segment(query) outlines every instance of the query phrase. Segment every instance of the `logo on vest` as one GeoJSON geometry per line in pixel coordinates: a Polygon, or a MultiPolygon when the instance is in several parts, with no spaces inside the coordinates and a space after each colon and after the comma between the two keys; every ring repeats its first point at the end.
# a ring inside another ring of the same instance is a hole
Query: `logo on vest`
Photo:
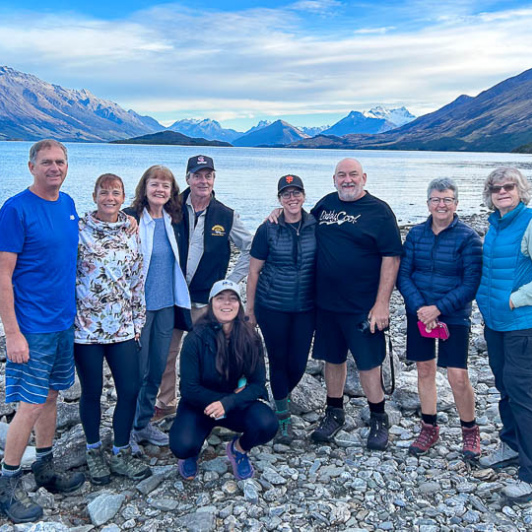
{"type": "Polygon", "coordinates": [[[331,225],[335,224],[337,225],[341,225],[347,222],[349,223],[356,224],[361,215],[349,215],[344,211],[337,212],[333,211],[322,211],[319,220],[319,224],[331,225]]]}
{"type": "Polygon", "coordinates": [[[221,236],[221,237],[225,236],[226,232],[224,227],[220,225],[214,225],[211,230],[211,236],[221,236]]]}

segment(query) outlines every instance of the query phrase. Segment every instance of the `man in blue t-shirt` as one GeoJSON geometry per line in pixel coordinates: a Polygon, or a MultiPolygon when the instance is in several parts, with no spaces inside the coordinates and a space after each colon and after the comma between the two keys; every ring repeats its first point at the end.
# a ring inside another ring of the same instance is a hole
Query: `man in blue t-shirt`
{"type": "Polygon", "coordinates": [[[316,283],[316,333],[312,358],[325,360],[325,378],[327,389],[327,406],[325,415],[310,437],[316,442],[329,442],[344,424],[343,398],[348,350],[352,353],[358,367],[361,383],[368,401],[370,412],[370,430],[367,441],[368,449],[384,450],[388,443],[388,420],[380,377],[382,363],[385,357],[385,340],[383,331],[389,326],[389,301],[395,282],[402,252],[401,237],[394,214],[388,205],[364,189],[367,177],[358,160],[347,158],[337,164],[333,179],[337,191],[322,198],[311,211],[318,223],[316,230],[317,248],[316,283]]]}
{"type": "Polygon", "coordinates": [[[70,387],[74,381],[73,340],[73,322],[75,314],[75,283],[78,234],[78,218],[73,200],[60,190],[68,169],[67,151],[64,145],[54,140],[43,140],[31,146],[28,167],[35,180],[29,188],[7,200],[0,210],[0,315],[5,329],[7,357],[6,366],[6,402],[19,401],[18,409],[8,429],[0,482],[0,510],[16,523],[34,521],[42,516],[42,508],[16,489],[21,472],[21,460],[33,428],[35,433],[37,459],[32,466],[37,485],[53,492],[70,492],[80,487],[84,481],[84,475],[80,473],[69,475],[56,473],[54,469],[52,448],[56,425],[56,403],[59,391],[70,387]]]}

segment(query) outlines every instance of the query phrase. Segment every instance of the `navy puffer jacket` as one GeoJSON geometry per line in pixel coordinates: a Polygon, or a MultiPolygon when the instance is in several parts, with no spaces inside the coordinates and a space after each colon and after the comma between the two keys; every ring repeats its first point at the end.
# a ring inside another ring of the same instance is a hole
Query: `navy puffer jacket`
{"type": "Polygon", "coordinates": [[[436,236],[432,230],[432,215],[424,223],[414,226],[407,235],[397,281],[398,288],[404,298],[407,312],[414,315],[421,306],[434,305],[441,311],[440,320],[449,324],[468,325],[472,307],[471,303],[474,298],[480,282],[482,262],[482,247],[480,238],[474,230],[462,222],[455,215],[452,223],[436,236]]]}

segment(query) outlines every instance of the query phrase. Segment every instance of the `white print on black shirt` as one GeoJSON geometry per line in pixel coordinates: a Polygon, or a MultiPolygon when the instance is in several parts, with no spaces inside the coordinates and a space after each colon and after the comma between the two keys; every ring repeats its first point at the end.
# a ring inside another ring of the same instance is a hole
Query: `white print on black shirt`
{"type": "Polygon", "coordinates": [[[322,211],[320,215],[319,222],[320,225],[324,224],[329,225],[334,224],[341,225],[347,222],[354,224],[358,222],[358,220],[361,216],[360,214],[356,215],[349,215],[344,211],[337,212],[333,211],[322,211]]]}

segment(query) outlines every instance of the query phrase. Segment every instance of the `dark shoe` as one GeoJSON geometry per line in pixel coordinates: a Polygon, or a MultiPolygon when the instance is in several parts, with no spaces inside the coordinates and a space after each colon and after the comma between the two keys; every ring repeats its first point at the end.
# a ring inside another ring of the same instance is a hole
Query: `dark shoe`
{"type": "Polygon", "coordinates": [[[178,470],[182,477],[186,480],[193,480],[196,476],[198,472],[198,456],[194,456],[186,459],[178,459],[178,470]]]}
{"type": "Polygon", "coordinates": [[[345,423],[345,414],[343,409],[327,406],[324,417],[322,419],[317,429],[314,430],[311,434],[311,438],[315,443],[330,442],[343,426],[345,423]]]}
{"type": "Polygon", "coordinates": [[[497,469],[507,467],[513,465],[518,465],[519,461],[519,454],[504,442],[501,441],[499,446],[497,449],[486,455],[481,457],[478,462],[481,468],[490,468],[497,469]]]}
{"type": "Polygon", "coordinates": [[[367,448],[373,450],[385,450],[388,444],[388,429],[389,425],[388,416],[386,413],[370,413],[370,430],[367,441],[367,448]]]}
{"type": "Polygon", "coordinates": [[[282,413],[276,413],[279,424],[279,428],[277,433],[274,439],[275,442],[287,445],[291,444],[294,438],[294,434],[290,412],[286,412],[282,413]]]}
{"type": "Polygon", "coordinates": [[[249,460],[247,453],[241,453],[233,446],[238,438],[236,437],[226,445],[226,453],[232,465],[234,475],[238,480],[242,480],[253,477],[254,473],[254,469],[249,460]]]}
{"type": "Polygon", "coordinates": [[[111,480],[111,473],[104,454],[102,445],[97,448],[87,449],[86,453],[86,457],[89,474],[89,478],[92,484],[101,485],[109,484],[111,480]]]}
{"type": "Polygon", "coordinates": [[[4,514],[15,524],[35,521],[41,519],[43,515],[43,509],[38,505],[30,500],[27,494],[20,488],[19,483],[22,475],[18,474],[11,477],[0,476],[0,513],[4,514]]]}
{"type": "Polygon", "coordinates": [[[462,427],[463,445],[462,452],[466,460],[470,460],[477,461],[481,453],[480,444],[480,433],[478,425],[476,425],[470,428],[462,427]]]}
{"type": "Polygon", "coordinates": [[[421,455],[425,453],[438,441],[439,437],[439,426],[433,426],[435,425],[424,423],[422,420],[421,425],[421,431],[416,440],[410,445],[409,449],[409,453],[415,456],[421,455]]]}
{"type": "Polygon", "coordinates": [[[85,476],[81,473],[59,473],[55,471],[53,459],[53,455],[51,453],[46,456],[34,462],[31,467],[34,474],[35,480],[38,487],[43,487],[52,493],[69,493],[75,491],[85,482],[85,476]]]}
{"type": "Polygon", "coordinates": [[[132,455],[131,447],[129,447],[120,450],[117,454],[112,454],[110,461],[110,469],[114,474],[121,475],[133,480],[142,480],[152,475],[151,469],[141,460],[132,455]]]}

